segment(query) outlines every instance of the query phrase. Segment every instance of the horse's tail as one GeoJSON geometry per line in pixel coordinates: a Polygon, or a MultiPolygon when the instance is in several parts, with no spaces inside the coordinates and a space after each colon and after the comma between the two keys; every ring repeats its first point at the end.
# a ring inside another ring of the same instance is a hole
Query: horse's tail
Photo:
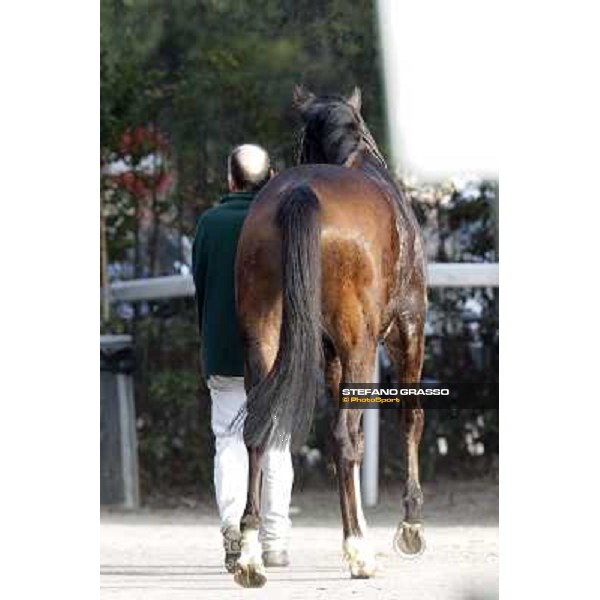
{"type": "Polygon", "coordinates": [[[271,445],[282,447],[291,439],[292,448],[297,449],[303,444],[310,430],[315,402],[318,390],[318,371],[322,352],[321,331],[321,270],[319,200],[313,191],[306,185],[300,185],[286,192],[280,202],[276,216],[282,239],[282,269],[283,279],[282,302],[282,317],[279,348],[273,367],[268,376],[249,391],[244,436],[246,443],[253,447],[271,445]]]}

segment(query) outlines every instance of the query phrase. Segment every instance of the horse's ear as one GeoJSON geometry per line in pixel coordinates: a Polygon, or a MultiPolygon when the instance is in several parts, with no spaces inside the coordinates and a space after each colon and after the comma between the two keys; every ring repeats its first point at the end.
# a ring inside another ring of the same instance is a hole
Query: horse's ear
{"type": "Polygon", "coordinates": [[[350,97],[347,98],[347,103],[351,106],[358,112],[360,113],[361,109],[362,100],[361,99],[361,91],[359,87],[355,87],[350,97]]]}
{"type": "Polygon", "coordinates": [[[301,85],[295,85],[293,92],[293,104],[300,112],[304,112],[312,102],[316,96],[301,85]]]}

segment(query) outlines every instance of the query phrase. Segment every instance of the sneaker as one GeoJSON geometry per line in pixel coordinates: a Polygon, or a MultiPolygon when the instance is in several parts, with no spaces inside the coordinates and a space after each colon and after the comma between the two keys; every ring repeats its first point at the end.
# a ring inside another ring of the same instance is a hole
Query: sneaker
{"type": "Polygon", "coordinates": [[[223,530],[223,545],[225,552],[225,558],[224,562],[226,570],[230,573],[234,573],[236,565],[241,555],[241,534],[238,528],[231,526],[223,530]]]}
{"type": "Polygon", "coordinates": [[[290,565],[288,553],[285,549],[281,551],[265,551],[262,553],[262,557],[265,567],[286,567],[290,565]]]}

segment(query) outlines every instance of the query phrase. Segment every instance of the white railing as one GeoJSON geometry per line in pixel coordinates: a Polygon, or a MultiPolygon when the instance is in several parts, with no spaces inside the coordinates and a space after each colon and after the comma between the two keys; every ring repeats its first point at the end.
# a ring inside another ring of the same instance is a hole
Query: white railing
{"type": "MultiPolygon", "coordinates": [[[[194,296],[194,285],[191,275],[174,275],[170,276],[114,282],[109,287],[109,300],[114,301],[132,301],[155,300],[177,297],[194,296]]],[[[428,283],[430,287],[499,287],[499,263],[430,263],[428,267],[428,283]]]]}
{"type": "MultiPolygon", "coordinates": [[[[156,300],[177,297],[188,297],[194,295],[193,278],[189,275],[170,276],[115,282],[109,286],[108,297],[111,301],[132,301],[156,300]]],[[[499,263],[430,263],[428,267],[428,286],[433,287],[499,287],[499,263]]],[[[366,410],[364,419],[365,447],[362,472],[363,483],[362,488],[363,501],[366,506],[374,506],[378,501],[379,409],[366,410]]]]}

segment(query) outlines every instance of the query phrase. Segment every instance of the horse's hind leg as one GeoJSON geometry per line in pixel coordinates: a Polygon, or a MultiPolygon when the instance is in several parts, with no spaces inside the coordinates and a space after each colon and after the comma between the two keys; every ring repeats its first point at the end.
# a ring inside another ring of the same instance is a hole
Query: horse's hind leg
{"type": "MultiPolygon", "coordinates": [[[[373,576],[377,569],[375,557],[371,547],[366,538],[366,523],[362,509],[360,485],[360,467],[364,451],[363,431],[361,427],[362,409],[338,409],[333,426],[333,435],[335,443],[335,457],[339,488],[344,537],[343,552],[353,578],[368,578],[373,576]]],[[[375,356],[375,341],[365,339],[363,344],[352,349],[350,354],[342,358],[343,380],[348,383],[369,382],[371,378],[375,356]]],[[[339,394],[339,378],[334,394],[339,394]]]]}
{"type": "MultiPolygon", "coordinates": [[[[407,395],[408,401],[403,400],[404,405],[400,410],[400,420],[405,436],[406,467],[406,478],[403,502],[405,513],[404,519],[400,523],[394,539],[394,548],[403,555],[412,556],[421,554],[426,547],[422,527],[422,512],[423,498],[419,477],[419,446],[424,424],[424,412],[416,398],[407,395]]],[[[420,381],[424,352],[424,313],[404,314],[396,320],[385,341],[386,347],[391,358],[398,368],[398,378],[401,383],[416,383],[420,381]]]]}
{"type": "Polygon", "coordinates": [[[260,518],[259,514],[260,500],[261,471],[260,467],[261,453],[259,449],[247,447],[249,455],[249,478],[247,502],[241,522],[242,544],[241,555],[236,566],[234,581],[244,587],[262,587],[266,582],[266,577],[258,535],[260,527],[260,518]]]}
{"type": "MultiPolygon", "coordinates": [[[[259,533],[261,522],[260,515],[261,471],[262,449],[247,446],[249,464],[247,501],[240,525],[242,536],[242,551],[236,567],[234,579],[238,584],[244,587],[262,587],[266,582],[266,573],[262,558],[262,552],[259,540],[259,533]]],[[[278,320],[274,318],[262,324],[259,332],[254,328],[245,328],[244,334],[246,339],[246,392],[267,375],[274,362],[278,343],[278,320]],[[252,334],[248,329],[253,329],[252,334]]]]}

